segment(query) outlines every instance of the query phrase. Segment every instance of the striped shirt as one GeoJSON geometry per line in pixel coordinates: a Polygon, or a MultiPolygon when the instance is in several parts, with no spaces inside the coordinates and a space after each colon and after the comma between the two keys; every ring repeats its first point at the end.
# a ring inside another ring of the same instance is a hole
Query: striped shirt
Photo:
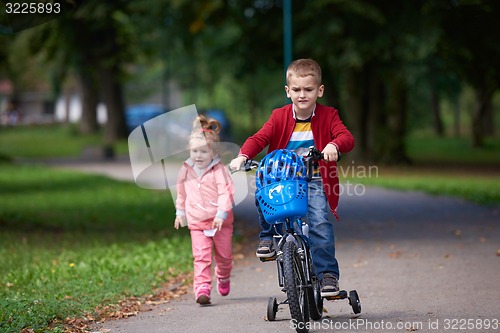
{"type": "Polygon", "coordinates": [[[307,155],[310,146],[314,146],[314,140],[311,128],[311,124],[310,119],[304,120],[300,120],[296,119],[296,123],[293,132],[286,148],[286,149],[291,150],[298,154],[299,156],[303,156],[307,155]]]}
{"type": "MultiPolygon", "coordinates": [[[[314,115],[314,109],[310,118],[303,120],[297,119],[294,110],[294,116],[296,123],[293,132],[289,141],[287,145],[286,149],[290,150],[294,152],[300,156],[306,156],[309,151],[309,147],[315,146],[312,130],[311,123],[311,119],[314,115]]],[[[316,169],[313,173],[313,178],[319,178],[320,176],[319,171],[316,164],[316,169]]]]}

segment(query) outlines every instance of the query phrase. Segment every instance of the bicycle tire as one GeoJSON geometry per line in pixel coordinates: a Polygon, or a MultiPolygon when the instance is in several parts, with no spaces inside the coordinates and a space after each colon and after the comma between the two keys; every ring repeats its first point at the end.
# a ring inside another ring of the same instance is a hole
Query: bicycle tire
{"type": "Polygon", "coordinates": [[[297,245],[291,241],[285,243],[283,257],[284,279],[286,292],[291,316],[294,323],[295,328],[298,333],[307,333],[309,330],[309,311],[308,307],[309,303],[308,298],[308,293],[305,286],[306,283],[303,272],[303,266],[299,255],[297,252],[297,245]]]}
{"type": "Polygon", "coordinates": [[[314,320],[319,320],[322,318],[323,314],[323,298],[321,297],[320,288],[320,283],[315,278],[312,283],[313,283],[313,288],[309,288],[308,293],[309,308],[310,318],[314,320]]]}

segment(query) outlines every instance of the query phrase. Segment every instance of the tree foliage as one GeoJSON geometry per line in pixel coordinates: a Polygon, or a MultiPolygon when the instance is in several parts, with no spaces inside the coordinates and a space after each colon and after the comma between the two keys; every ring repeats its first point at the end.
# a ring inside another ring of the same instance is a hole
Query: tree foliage
{"type": "MultiPolygon", "coordinates": [[[[417,0],[403,1],[381,0],[320,0],[293,2],[293,58],[312,57],[321,64],[326,91],[323,103],[337,107],[357,138],[357,154],[359,158],[392,163],[407,162],[405,139],[412,122],[417,119],[433,119],[438,133],[443,133],[438,100],[458,93],[462,84],[469,84],[476,92],[478,104],[473,123],[474,142],[480,146],[485,132],[484,119],[493,116],[491,99],[498,88],[500,66],[499,45],[497,36],[499,5],[495,0],[417,0]]],[[[207,0],[194,2],[185,0],[147,0],[107,2],[88,0],[72,14],[47,24],[33,32],[29,38],[31,54],[42,54],[58,83],[69,73],[76,75],[81,83],[89,115],[88,126],[93,129],[96,102],[101,99],[105,102],[111,114],[107,140],[111,141],[123,135],[124,86],[130,78],[153,68],[160,81],[174,79],[196,104],[202,95],[215,106],[219,103],[240,117],[249,113],[250,126],[255,130],[272,108],[284,102],[283,81],[283,2],[271,0],[207,0]],[[219,97],[221,89],[227,92],[224,98],[219,97]]]]}
{"type": "Polygon", "coordinates": [[[439,57],[445,61],[449,69],[474,88],[477,106],[473,111],[472,129],[474,146],[482,146],[486,123],[485,120],[489,120],[489,124],[492,124],[492,99],[500,84],[500,45],[494,32],[500,31],[500,23],[498,16],[500,5],[498,1],[485,0],[481,1],[465,1],[460,4],[450,4],[438,7],[441,20],[442,37],[439,41],[438,48],[439,57]]]}

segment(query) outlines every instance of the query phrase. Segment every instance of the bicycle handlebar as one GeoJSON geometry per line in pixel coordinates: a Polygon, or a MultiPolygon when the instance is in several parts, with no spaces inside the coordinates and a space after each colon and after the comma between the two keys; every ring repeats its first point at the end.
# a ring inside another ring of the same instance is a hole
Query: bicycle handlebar
{"type": "Polygon", "coordinates": [[[233,170],[230,171],[231,174],[235,173],[239,171],[243,171],[248,172],[255,169],[259,166],[259,162],[255,160],[249,159],[245,161],[239,169],[233,170]]]}
{"type": "Polygon", "coordinates": [[[310,146],[308,155],[307,155],[303,158],[305,165],[307,169],[307,182],[311,181],[313,175],[314,163],[312,162],[318,161],[324,159],[324,154],[313,146],[310,146]]]}
{"type": "Polygon", "coordinates": [[[247,172],[255,169],[259,166],[259,162],[255,160],[249,159],[243,164],[242,169],[243,171],[247,172]]]}
{"type": "Polygon", "coordinates": [[[309,162],[311,160],[315,161],[324,159],[324,154],[313,146],[310,146],[308,155],[306,155],[303,159],[305,163],[309,162]]]}
{"type": "MultiPolygon", "coordinates": [[[[306,165],[308,172],[308,182],[312,176],[313,161],[318,161],[324,159],[324,154],[313,146],[309,146],[309,153],[303,157],[304,162],[306,165]]],[[[257,168],[260,162],[252,159],[247,159],[242,165],[240,169],[235,170],[231,170],[231,174],[239,171],[243,171],[248,172],[257,168]]],[[[338,157],[337,162],[340,161],[342,156],[340,152],[338,152],[338,157]]]]}

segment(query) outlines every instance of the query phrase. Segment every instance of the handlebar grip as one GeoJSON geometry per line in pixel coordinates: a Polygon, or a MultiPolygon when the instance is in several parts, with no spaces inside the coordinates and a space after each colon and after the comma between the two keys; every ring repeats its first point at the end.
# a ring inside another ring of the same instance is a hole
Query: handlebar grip
{"type": "Polygon", "coordinates": [[[253,160],[246,160],[240,167],[240,168],[235,170],[231,170],[231,173],[234,173],[240,171],[248,172],[258,167],[259,163],[257,161],[253,160]]]}

